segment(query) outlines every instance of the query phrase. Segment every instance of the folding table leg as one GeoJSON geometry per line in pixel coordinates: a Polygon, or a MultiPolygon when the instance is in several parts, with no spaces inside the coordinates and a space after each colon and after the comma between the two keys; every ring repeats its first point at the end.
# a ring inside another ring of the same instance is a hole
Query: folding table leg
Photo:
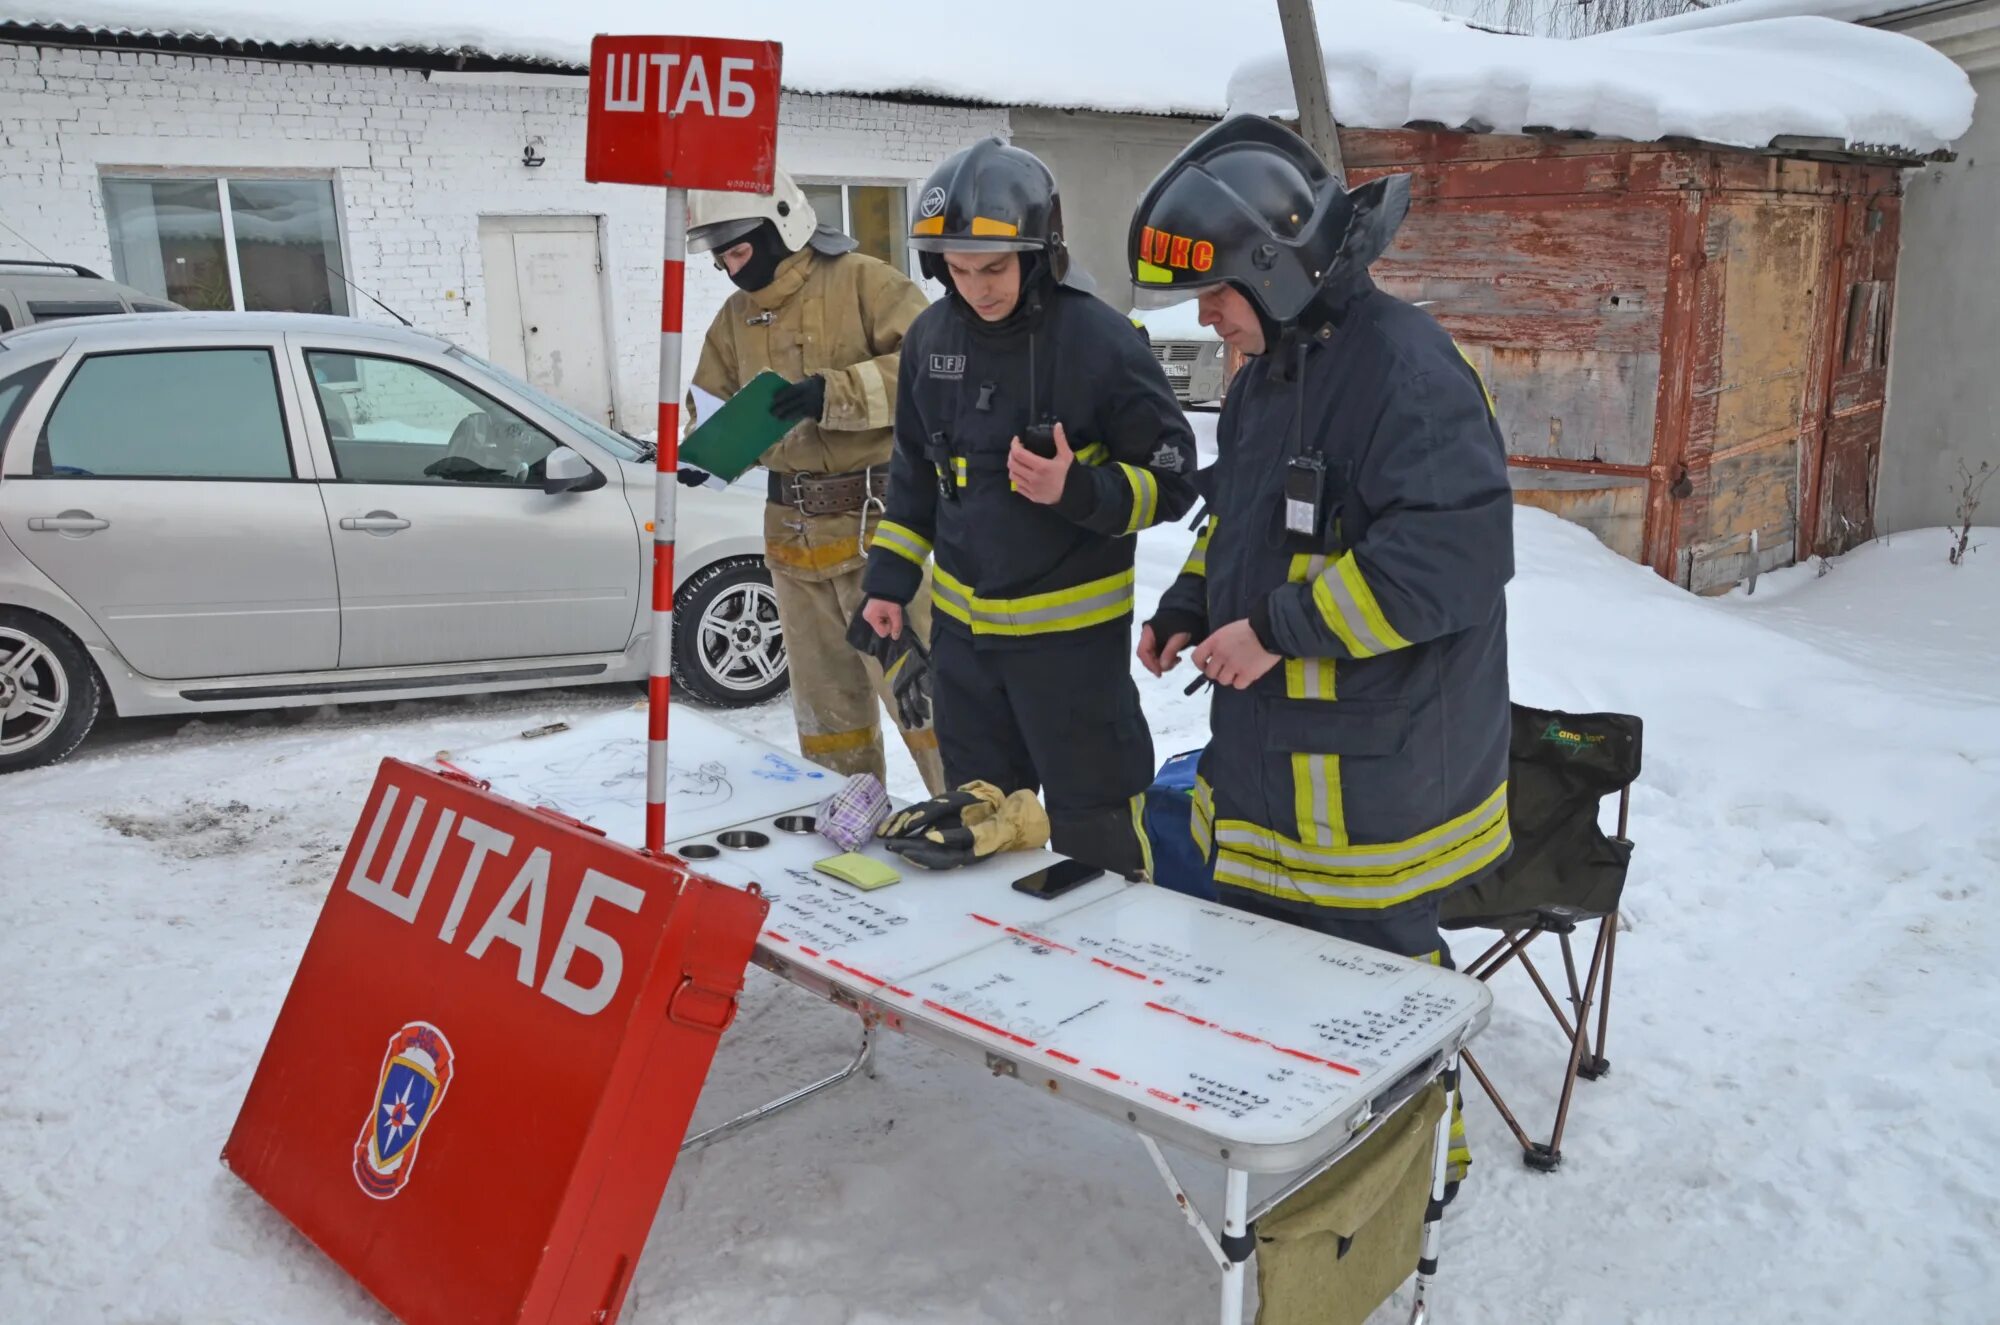
{"type": "Polygon", "coordinates": [[[698,1150],[727,1135],[744,1129],[845,1081],[862,1071],[873,1077],[873,1053],[875,1042],[875,1025],[864,1016],[860,1043],[852,1060],[840,1071],[751,1110],[687,1139],[681,1147],[681,1154],[698,1150]]]}
{"type": "Polygon", "coordinates": [[[1450,1101],[1458,1087],[1458,1055],[1456,1051],[1447,1061],[1441,1078],[1446,1094],[1446,1106],[1439,1118],[1436,1135],[1431,1199],[1427,1208],[1411,1316],[1411,1325],[1429,1325],[1432,1320],[1432,1297],[1441,1240],[1441,1224],[1448,1173],[1451,1114],[1450,1101]]]}
{"type": "Polygon", "coordinates": [[[1248,1172],[1229,1168],[1226,1175],[1225,1211],[1220,1242],[1228,1259],[1223,1269],[1220,1325],[1242,1325],[1247,1289],[1245,1265],[1251,1250],[1251,1239],[1246,1231],[1248,1198],[1248,1172]]]}

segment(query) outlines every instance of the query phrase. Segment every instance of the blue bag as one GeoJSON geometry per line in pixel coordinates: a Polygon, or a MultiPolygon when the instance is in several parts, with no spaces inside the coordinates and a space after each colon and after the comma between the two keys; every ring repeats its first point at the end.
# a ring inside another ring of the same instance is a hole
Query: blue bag
{"type": "Polygon", "coordinates": [[[1151,847],[1156,885],[1211,902],[1218,899],[1210,866],[1197,847],[1191,827],[1196,769],[1202,750],[1198,749],[1175,755],[1166,761],[1153,784],[1144,792],[1143,823],[1151,847]]]}

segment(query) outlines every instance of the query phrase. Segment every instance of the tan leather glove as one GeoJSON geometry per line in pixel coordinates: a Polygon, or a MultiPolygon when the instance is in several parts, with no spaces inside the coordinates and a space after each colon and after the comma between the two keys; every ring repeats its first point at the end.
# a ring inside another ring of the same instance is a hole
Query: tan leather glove
{"type": "MultiPolygon", "coordinates": [[[[1020,789],[996,803],[984,796],[962,810],[957,824],[935,823],[911,834],[889,838],[884,845],[923,869],[946,869],[959,867],[1003,851],[1036,849],[1047,842],[1050,830],[1048,817],[1033,792],[1020,789]]],[[[968,786],[990,789],[988,784],[975,783],[968,786]]]]}

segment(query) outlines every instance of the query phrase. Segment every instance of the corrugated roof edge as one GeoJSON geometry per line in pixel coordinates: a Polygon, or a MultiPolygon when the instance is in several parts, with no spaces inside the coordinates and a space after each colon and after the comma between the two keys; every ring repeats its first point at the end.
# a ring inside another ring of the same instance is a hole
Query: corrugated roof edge
{"type": "MultiPolygon", "coordinates": [[[[337,64],[356,64],[435,71],[589,75],[587,65],[536,55],[511,54],[464,47],[405,45],[366,46],[347,43],[308,43],[225,37],[212,34],[89,24],[24,23],[0,19],[0,42],[78,49],[105,49],[337,64]]],[[[919,86],[891,87],[859,84],[835,87],[802,87],[786,84],[786,90],[801,95],[849,96],[956,107],[1032,106],[1040,109],[1213,119],[1220,113],[1213,106],[1102,106],[1085,103],[1035,100],[1007,103],[942,94],[919,86]]]]}

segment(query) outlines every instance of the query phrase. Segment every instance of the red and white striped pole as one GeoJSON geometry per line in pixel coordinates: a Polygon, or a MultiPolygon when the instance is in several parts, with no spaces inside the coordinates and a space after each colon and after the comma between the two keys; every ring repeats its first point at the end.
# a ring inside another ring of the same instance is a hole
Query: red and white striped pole
{"type": "Polygon", "coordinates": [[[645,844],[648,852],[663,852],[666,838],[669,702],[672,644],[673,573],[682,359],[681,340],[686,244],[686,190],[667,187],[664,202],[665,229],[662,298],[662,328],[658,377],[659,395],[652,601],[652,654],[649,691],[647,786],[645,844]]]}

